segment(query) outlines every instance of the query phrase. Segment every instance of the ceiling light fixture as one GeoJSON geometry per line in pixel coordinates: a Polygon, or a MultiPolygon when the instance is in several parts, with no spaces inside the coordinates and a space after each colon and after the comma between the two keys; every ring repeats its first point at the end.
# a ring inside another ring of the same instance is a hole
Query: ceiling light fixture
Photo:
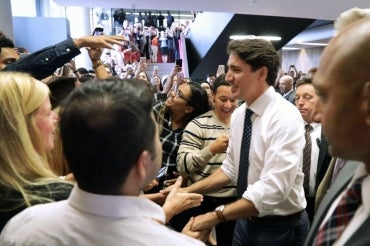
{"type": "Polygon", "coordinates": [[[321,43],[309,42],[303,42],[299,43],[295,43],[301,45],[318,46],[326,46],[329,44],[325,43],[321,43]]]}
{"type": "Polygon", "coordinates": [[[247,35],[233,35],[229,37],[231,38],[230,39],[238,40],[245,39],[263,39],[271,41],[280,41],[281,39],[281,37],[273,36],[263,36],[247,35]]]}
{"type": "Polygon", "coordinates": [[[282,50],[300,50],[300,48],[288,47],[283,47],[282,50]]]}

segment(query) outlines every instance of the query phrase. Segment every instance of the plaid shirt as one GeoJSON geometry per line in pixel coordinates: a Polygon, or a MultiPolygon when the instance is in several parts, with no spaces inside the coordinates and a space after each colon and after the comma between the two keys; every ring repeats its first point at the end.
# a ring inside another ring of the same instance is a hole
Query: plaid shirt
{"type": "MultiPolygon", "coordinates": [[[[176,160],[177,154],[180,144],[182,138],[183,128],[175,129],[177,130],[172,130],[171,125],[171,121],[172,119],[170,114],[166,113],[164,116],[163,125],[163,129],[160,134],[160,138],[162,145],[163,152],[162,159],[162,167],[167,166],[167,174],[172,174],[175,170],[177,173],[176,160]]],[[[157,120],[159,112],[160,112],[164,106],[164,102],[158,102],[153,108],[155,117],[157,120]]]]}

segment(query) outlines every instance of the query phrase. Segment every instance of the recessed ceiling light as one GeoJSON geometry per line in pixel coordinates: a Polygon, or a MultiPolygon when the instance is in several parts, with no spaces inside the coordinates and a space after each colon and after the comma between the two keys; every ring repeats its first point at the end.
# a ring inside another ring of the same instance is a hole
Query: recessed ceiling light
{"type": "Polygon", "coordinates": [[[243,39],[263,39],[271,41],[280,41],[281,39],[281,37],[273,36],[263,36],[247,35],[232,35],[231,37],[230,35],[230,39],[238,40],[243,39]]]}

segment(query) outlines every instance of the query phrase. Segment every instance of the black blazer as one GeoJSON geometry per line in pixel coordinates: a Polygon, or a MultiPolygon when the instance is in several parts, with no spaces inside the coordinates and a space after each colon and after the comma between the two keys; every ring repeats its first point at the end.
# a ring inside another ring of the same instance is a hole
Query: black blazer
{"type": "Polygon", "coordinates": [[[331,158],[332,158],[329,153],[328,150],[328,145],[329,145],[324,135],[321,132],[321,139],[317,139],[316,142],[319,148],[319,153],[317,166],[317,170],[315,187],[315,191],[317,191],[319,185],[323,179],[325,175],[330,164],[331,158]]]}

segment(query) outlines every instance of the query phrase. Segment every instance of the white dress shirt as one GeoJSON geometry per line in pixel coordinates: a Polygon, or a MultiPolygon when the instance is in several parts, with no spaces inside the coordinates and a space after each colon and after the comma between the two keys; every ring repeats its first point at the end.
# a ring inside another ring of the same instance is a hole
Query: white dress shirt
{"type": "MultiPolygon", "coordinates": [[[[268,215],[287,215],[295,213],[302,210],[306,207],[306,202],[303,187],[303,180],[304,176],[302,170],[304,139],[304,124],[301,116],[297,108],[282,97],[271,86],[249,107],[254,113],[252,116],[252,133],[249,156],[248,186],[242,197],[251,201],[259,212],[260,217],[268,215]]],[[[244,103],[234,111],[231,120],[229,144],[226,157],[221,167],[224,172],[232,181],[237,182],[240,157],[240,151],[243,129],[244,118],[247,105],[244,103]]]]}
{"type": "Polygon", "coordinates": [[[25,210],[11,219],[2,232],[0,239],[0,245],[51,245],[55,246],[64,245],[108,245],[112,246],[119,245],[204,245],[202,242],[170,229],[162,224],[165,219],[165,215],[161,207],[148,199],[132,196],[114,196],[93,194],[84,191],[75,186],[68,200],[64,201],[33,206],[25,210]]]}
{"type": "Polygon", "coordinates": [[[319,153],[320,149],[318,144],[321,140],[321,128],[322,128],[320,123],[311,123],[309,124],[313,127],[313,131],[310,132],[311,140],[312,143],[311,154],[310,177],[309,180],[309,197],[314,197],[315,193],[316,180],[317,172],[317,168],[319,153]]]}

